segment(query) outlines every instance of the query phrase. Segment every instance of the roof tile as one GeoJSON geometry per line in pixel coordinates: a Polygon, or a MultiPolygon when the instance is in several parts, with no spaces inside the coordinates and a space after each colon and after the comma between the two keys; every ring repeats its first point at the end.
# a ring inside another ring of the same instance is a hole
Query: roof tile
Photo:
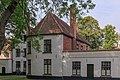
{"type": "MultiPolygon", "coordinates": [[[[41,20],[35,28],[34,31],[39,30],[40,33],[43,34],[49,34],[58,33],[62,33],[67,35],[73,37],[73,27],[70,26],[62,20],[55,15],[50,12],[48,12],[46,16],[41,20]]],[[[84,43],[89,44],[78,32],[77,35],[77,39],[84,43]]]]}

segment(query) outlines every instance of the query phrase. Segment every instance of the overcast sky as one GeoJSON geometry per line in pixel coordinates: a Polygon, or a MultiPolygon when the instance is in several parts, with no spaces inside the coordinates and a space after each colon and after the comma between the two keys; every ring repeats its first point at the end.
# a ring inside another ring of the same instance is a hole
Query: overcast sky
{"type": "Polygon", "coordinates": [[[120,35],[120,0],[92,0],[94,4],[95,3],[96,4],[95,8],[89,12],[91,13],[87,14],[92,16],[99,21],[100,27],[103,27],[108,24],[111,24],[116,27],[116,31],[119,32],[120,35]]]}

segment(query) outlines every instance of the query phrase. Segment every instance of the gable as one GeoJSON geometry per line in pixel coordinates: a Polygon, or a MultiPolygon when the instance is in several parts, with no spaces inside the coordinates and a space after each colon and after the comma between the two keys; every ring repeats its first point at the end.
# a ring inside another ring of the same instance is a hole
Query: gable
{"type": "Polygon", "coordinates": [[[40,30],[38,31],[42,34],[49,34],[58,33],[62,33],[67,35],[72,36],[72,34],[70,30],[70,26],[66,23],[60,19],[55,15],[50,12],[48,12],[46,16],[41,20],[35,28],[35,29],[40,30]]]}
{"type": "MultiPolygon", "coordinates": [[[[46,35],[50,34],[48,35],[53,34],[63,34],[70,37],[70,38],[74,38],[73,33],[74,35],[74,28],[71,26],[70,26],[62,20],[55,15],[50,12],[47,13],[47,14],[38,24],[33,30],[35,31],[33,32],[39,31],[41,35],[42,34],[48,34],[46,35]]],[[[78,33],[76,33],[76,40],[77,40],[88,45],[90,45],[88,41],[87,41],[78,33]]]]}

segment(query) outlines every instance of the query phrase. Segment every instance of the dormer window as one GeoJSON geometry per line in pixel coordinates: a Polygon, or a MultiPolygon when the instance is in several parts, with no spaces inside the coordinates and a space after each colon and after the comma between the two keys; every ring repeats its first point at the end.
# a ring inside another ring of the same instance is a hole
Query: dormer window
{"type": "Polygon", "coordinates": [[[76,42],[76,48],[79,49],[79,44],[80,43],[76,42]]]}
{"type": "Polygon", "coordinates": [[[86,46],[86,50],[89,50],[89,48],[90,47],[86,46]]]}
{"type": "Polygon", "coordinates": [[[51,39],[46,39],[48,40],[44,40],[44,52],[47,53],[51,53],[51,39]]]}
{"type": "Polygon", "coordinates": [[[81,45],[81,50],[83,50],[83,45],[81,45]]]}

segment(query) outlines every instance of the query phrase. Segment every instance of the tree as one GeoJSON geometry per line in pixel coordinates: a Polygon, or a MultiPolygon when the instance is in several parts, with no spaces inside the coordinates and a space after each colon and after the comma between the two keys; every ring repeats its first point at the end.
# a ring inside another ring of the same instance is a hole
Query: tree
{"type": "Polygon", "coordinates": [[[79,31],[80,34],[84,36],[83,37],[87,40],[89,40],[87,41],[91,44],[91,48],[94,49],[98,49],[101,43],[101,40],[102,36],[101,38],[102,33],[100,28],[99,25],[98,21],[91,16],[86,16],[88,17],[80,18],[78,19],[79,31]]]}
{"type": "Polygon", "coordinates": [[[36,11],[42,11],[46,12],[50,10],[52,10],[61,17],[65,15],[68,16],[70,7],[68,6],[71,5],[77,5],[76,14],[78,14],[78,18],[79,16],[80,15],[85,13],[87,13],[83,11],[85,11],[89,12],[89,10],[94,8],[95,4],[93,4],[91,0],[1,0],[0,3],[0,33],[0,51],[3,47],[5,42],[5,32],[7,32],[9,34],[13,33],[12,34],[12,40],[13,44],[18,43],[22,38],[22,36],[27,29],[28,36],[30,33],[30,26],[35,25],[36,11]]]}
{"type": "MultiPolygon", "coordinates": [[[[14,1],[11,2],[11,3],[4,12],[0,14],[0,43],[1,41],[0,46],[0,51],[4,45],[5,41],[5,27],[11,15],[14,11],[17,5],[18,1],[18,0],[14,1]]],[[[1,1],[0,5],[1,3],[0,7],[1,6],[3,2],[1,1]]],[[[0,9],[3,10],[5,9],[0,9]]],[[[2,6],[2,8],[3,8],[3,7],[2,6]]]]}
{"type": "Polygon", "coordinates": [[[117,45],[118,35],[119,34],[115,31],[115,27],[111,25],[106,25],[103,30],[104,32],[103,31],[103,36],[102,47],[105,49],[113,49],[117,46],[114,45],[117,45]]]}

